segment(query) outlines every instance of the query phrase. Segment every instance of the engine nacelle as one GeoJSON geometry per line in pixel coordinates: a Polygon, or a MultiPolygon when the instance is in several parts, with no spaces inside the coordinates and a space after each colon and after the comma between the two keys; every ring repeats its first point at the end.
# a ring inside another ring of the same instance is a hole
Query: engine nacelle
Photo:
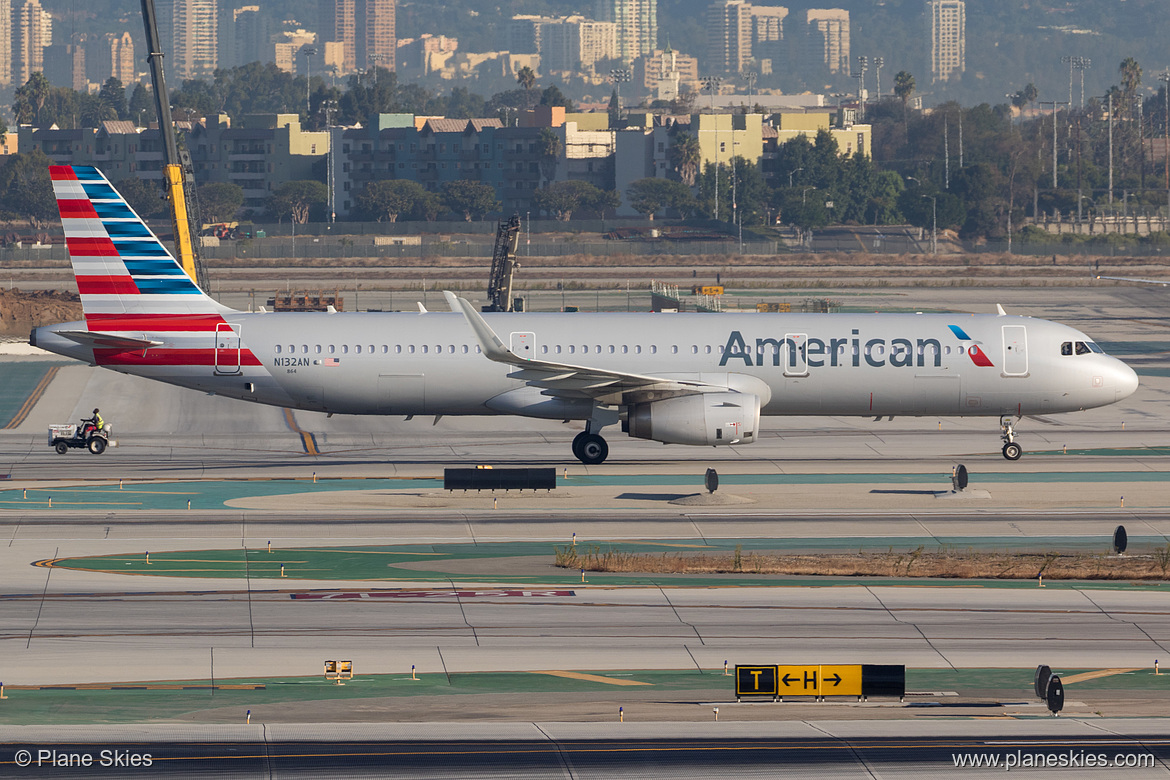
{"type": "Polygon", "coordinates": [[[754,442],[759,428],[761,403],[759,396],[747,393],[713,392],[630,405],[624,428],[631,436],[668,443],[694,445],[728,445],[754,442]]]}

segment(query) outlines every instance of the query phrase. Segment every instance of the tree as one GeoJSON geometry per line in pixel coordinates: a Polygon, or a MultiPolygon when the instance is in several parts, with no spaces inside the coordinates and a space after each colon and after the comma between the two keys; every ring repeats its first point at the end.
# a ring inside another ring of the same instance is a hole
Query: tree
{"type": "Polygon", "coordinates": [[[552,180],[555,174],[558,162],[563,149],[563,144],[559,134],[551,128],[541,128],[537,143],[537,151],[539,155],[539,163],[542,174],[547,185],[552,180]]]}
{"type": "Polygon", "coordinates": [[[561,221],[567,221],[571,219],[573,211],[580,209],[603,211],[620,205],[620,201],[612,191],[606,191],[586,182],[575,180],[570,180],[555,183],[535,192],[533,196],[533,203],[536,208],[546,212],[561,221]]]}
{"type": "Polygon", "coordinates": [[[3,195],[0,203],[5,211],[22,216],[27,219],[33,228],[39,230],[49,221],[57,217],[58,211],[48,168],[54,162],[37,149],[31,152],[11,155],[0,169],[0,191],[3,195]]]}
{"type": "Polygon", "coordinates": [[[328,190],[325,184],[311,180],[300,180],[287,182],[279,186],[268,200],[268,209],[279,222],[289,216],[293,222],[303,224],[308,222],[311,210],[315,207],[323,206],[328,201],[328,190]]]}
{"type": "Polygon", "coordinates": [[[202,215],[205,222],[223,222],[230,221],[244,203],[244,192],[242,188],[232,182],[211,182],[198,187],[197,195],[202,215]]]}
{"type": "Polygon", "coordinates": [[[116,183],[116,189],[123,197],[129,206],[143,219],[159,218],[169,213],[169,205],[159,183],[135,177],[128,177],[116,183]]]}
{"type": "Polygon", "coordinates": [[[567,111],[571,111],[575,110],[572,101],[567,98],[556,85],[551,85],[542,92],[539,104],[547,106],[558,106],[565,107],[567,111]]]}
{"type": "Polygon", "coordinates": [[[370,182],[356,195],[355,204],[360,213],[379,222],[384,219],[395,223],[400,215],[414,212],[428,194],[421,184],[408,180],[383,180],[370,182]]]}
{"type": "Polygon", "coordinates": [[[894,84],[894,93],[902,103],[904,116],[904,121],[907,114],[908,103],[916,88],[916,83],[912,74],[904,70],[899,72],[895,75],[894,84]]]}
{"type": "Polygon", "coordinates": [[[537,81],[537,76],[530,66],[525,65],[516,72],[516,82],[526,91],[532,90],[537,81]]]}
{"type": "Polygon", "coordinates": [[[79,95],[77,110],[80,127],[94,128],[99,127],[103,122],[118,119],[117,109],[103,100],[100,95],[83,94],[79,95]]]}
{"type": "Polygon", "coordinates": [[[14,96],[13,111],[17,124],[32,124],[39,125],[43,123],[42,112],[46,102],[53,88],[42,71],[33,72],[27,82],[15,90],[14,96]]]}
{"type": "Polygon", "coordinates": [[[487,183],[464,180],[445,182],[442,187],[442,196],[445,206],[453,212],[462,214],[465,220],[469,222],[475,219],[481,219],[488,213],[499,210],[501,204],[496,198],[494,187],[487,183]]]}
{"type": "Polygon", "coordinates": [[[607,109],[609,125],[609,129],[618,129],[621,125],[620,99],[617,91],[615,88],[611,94],[607,109]]]}
{"type": "Polygon", "coordinates": [[[125,119],[129,117],[125,88],[120,80],[112,76],[104,82],[97,95],[99,102],[114,114],[116,119],[125,119]]]}
{"type": "Polygon", "coordinates": [[[638,180],[630,184],[626,192],[628,205],[652,221],[655,213],[663,209],[672,208],[684,213],[694,206],[694,199],[688,187],[681,182],[651,177],[638,180]]]}
{"type": "Polygon", "coordinates": [[[693,187],[696,179],[701,161],[701,148],[697,139],[688,133],[679,133],[674,136],[668,152],[668,158],[673,168],[678,174],[681,181],[689,187],[693,187]]]}
{"type": "Polygon", "coordinates": [[[1123,103],[1127,113],[1132,113],[1133,99],[1142,77],[1142,66],[1132,57],[1127,57],[1120,63],[1119,70],[1122,81],[1123,103]]]}
{"type": "Polygon", "coordinates": [[[155,105],[151,89],[139,81],[135,86],[130,95],[128,107],[128,117],[134,121],[137,126],[142,126],[147,118],[155,112],[155,105]]]}

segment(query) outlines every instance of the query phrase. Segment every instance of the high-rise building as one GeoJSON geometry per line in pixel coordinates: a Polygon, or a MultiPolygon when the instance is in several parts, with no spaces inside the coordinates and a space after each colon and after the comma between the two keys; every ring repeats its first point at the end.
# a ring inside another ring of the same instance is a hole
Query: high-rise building
{"type": "Polygon", "coordinates": [[[218,66],[218,13],[217,0],[164,0],[157,5],[159,31],[166,56],[165,60],[167,71],[180,79],[210,78],[218,66]]]}
{"type": "Polygon", "coordinates": [[[80,92],[88,92],[87,64],[87,35],[76,35],[71,43],[59,43],[50,45],[43,50],[44,75],[50,83],[56,86],[67,87],[80,92]]]}
{"type": "Polygon", "coordinates": [[[0,86],[11,84],[13,72],[13,60],[12,43],[13,39],[12,18],[12,0],[0,0],[0,86]]]}
{"type": "Polygon", "coordinates": [[[112,77],[117,78],[126,87],[137,81],[134,57],[134,46],[131,32],[127,31],[120,34],[110,33],[101,36],[95,35],[87,36],[86,63],[89,81],[100,84],[112,77]]]}
{"type": "Polygon", "coordinates": [[[822,62],[830,73],[850,74],[850,28],[849,11],[842,9],[809,9],[806,13],[811,57],[822,62]]]}
{"type": "Polygon", "coordinates": [[[927,0],[926,6],[928,31],[930,43],[930,70],[932,82],[943,82],[960,77],[965,70],[965,0],[927,0]]]}
{"type": "Polygon", "coordinates": [[[739,73],[752,58],[752,5],[744,0],[719,0],[708,7],[707,22],[708,49],[707,62],[709,67],[716,71],[724,73],[739,73]]]}
{"type": "Polygon", "coordinates": [[[375,66],[394,71],[397,49],[396,26],[396,0],[334,0],[324,5],[331,12],[322,29],[329,31],[322,39],[338,42],[342,47],[342,71],[350,72],[375,66]]]}
{"type": "Polygon", "coordinates": [[[600,21],[616,23],[617,35],[618,57],[628,66],[640,56],[653,52],[657,47],[657,0],[598,0],[595,17],[600,21]]]}
{"type": "Polygon", "coordinates": [[[39,0],[25,0],[14,17],[12,61],[12,74],[18,86],[26,83],[33,73],[44,69],[43,53],[45,47],[51,45],[51,17],[43,9],[39,0]]]}
{"type": "Polygon", "coordinates": [[[270,35],[268,21],[269,17],[261,13],[259,4],[220,8],[218,55],[219,67],[227,69],[266,59],[270,35]]]}
{"type": "Polygon", "coordinates": [[[784,21],[789,13],[789,9],[781,6],[753,6],[751,10],[753,32],[752,37],[752,57],[758,65],[760,74],[771,74],[778,63],[795,53],[785,49],[785,38],[784,21]]]}
{"type": "Polygon", "coordinates": [[[583,71],[592,73],[597,61],[616,59],[617,55],[617,25],[609,22],[599,22],[579,16],[573,16],[560,20],[553,20],[540,25],[539,38],[540,42],[541,70],[545,72],[554,71],[583,71]]]}

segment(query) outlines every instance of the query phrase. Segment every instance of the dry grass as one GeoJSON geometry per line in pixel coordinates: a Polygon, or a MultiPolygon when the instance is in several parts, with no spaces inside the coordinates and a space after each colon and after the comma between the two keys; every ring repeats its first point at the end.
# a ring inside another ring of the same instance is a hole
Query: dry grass
{"type": "Polygon", "coordinates": [[[861,576],[978,579],[1035,579],[1040,575],[1055,580],[1170,580],[1170,544],[1149,553],[1123,556],[1082,553],[1056,553],[964,552],[943,549],[927,553],[923,547],[908,551],[776,555],[751,552],[744,554],[739,546],[732,554],[633,553],[578,547],[556,548],[556,565],[568,569],[604,572],[663,574],[769,574],[848,577],[861,576]]]}

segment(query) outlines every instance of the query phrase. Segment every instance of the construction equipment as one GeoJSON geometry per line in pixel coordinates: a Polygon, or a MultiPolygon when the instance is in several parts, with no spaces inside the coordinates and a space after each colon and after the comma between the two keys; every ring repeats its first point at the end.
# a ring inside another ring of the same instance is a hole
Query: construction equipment
{"type": "Polygon", "coordinates": [[[482,307],[484,312],[509,312],[517,309],[516,303],[511,297],[514,271],[519,268],[516,258],[521,225],[519,215],[515,213],[508,221],[499,223],[493,251],[493,259],[488,288],[489,304],[482,307]]]}
{"type": "Polygon", "coordinates": [[[194,194],[194,180],[189,152],[178,148],[170,108],[163,66],[163,54],[153,0],[141,0],[142,10],[148,49],[148,58],[159,127],[163,141],[164,163],[163,170],[164,186],[170,203],[176,255],[184,271],[205,292],[209,291],[205,269],[198,255],[193,236],[199,223],[198,207],[194,194]]]}

